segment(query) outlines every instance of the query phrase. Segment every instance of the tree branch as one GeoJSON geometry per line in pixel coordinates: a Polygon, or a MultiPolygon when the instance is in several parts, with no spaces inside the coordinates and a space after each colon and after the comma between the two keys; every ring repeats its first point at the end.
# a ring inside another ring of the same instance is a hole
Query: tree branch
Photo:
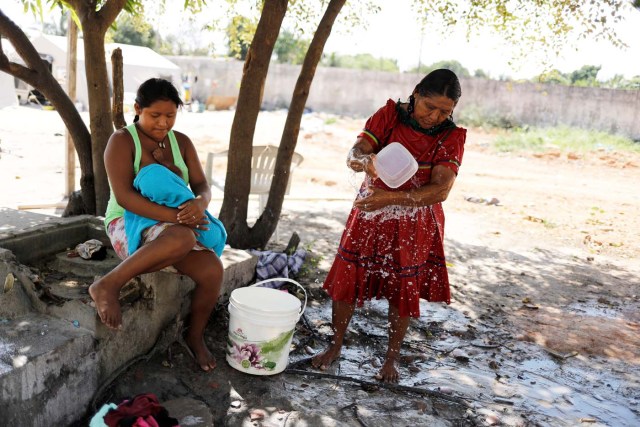
{"type": "Polygon", "coordinates": [[[10,41],[16,52],[25,62],[28,67],[34,72],[39,73],[48,72],[48,69],[45,67],[44,62],[23,31],[9,18],[0,9],[0,35],[4,37],[10,41]]]}
{"type": "Polygon", "coordinates": [[[2,44],[2,37],[0,37],[0,67],[8,67],[9,65],[9,60],[5,53],[4,52],[2,44]]]}
{"type": "Polygon", "coordinates": [[[101,25],[102,33],[105,33],[111,24],[112,24],[123,9],[126,2],[126,0],[108,0],[100,9],[96,14],[101,25]]]}
{"type": "Polygon", "coordinates": [[[37,73],[30,69],[20,64],[9,61],[7,57],[2,53],[0,60],[0,70],[5,71],[6,73],[18,78],[18,79],[22,80],[32,86],[37,86],[40,80],[37,73]]]}

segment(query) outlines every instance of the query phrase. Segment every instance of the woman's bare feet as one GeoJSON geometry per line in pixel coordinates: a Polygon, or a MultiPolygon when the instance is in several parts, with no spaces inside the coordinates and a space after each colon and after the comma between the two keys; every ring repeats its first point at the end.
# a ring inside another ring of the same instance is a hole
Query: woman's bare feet
{"type": "Polygon", "coordinates": [[[199,366],[203,371],[207,372],[211,371],[216,368],[216,360],[207,347],[202,337],[196,338],[186,337],[185,342],[192,353],[191,355],[199,366]]]}
{"type": "Polygon", "coordinates": [[[385,361],[378,374],[376,374],[375,378],[381,381],[389,383],[397,383],[399,379],[399,373],[396,366],[396,362],[395,358],[387,358],[385,361]]]}
{"type": "Polygon", "coordinates": [[[89,288],[89,293],[92,299],[94,300],[98,315],[103,323],[108,327],[116,330],[121,328],[121,310],[119,300],[119,288],[111,287],[105,282],[104,278],[102,278],[93,283],[89,288]]]}
{"type": "Polygon", "coordinates": [[[324,352],[318,354],[312,358],[311,363],[313,367],[317,369],[324,370],[328,369],[335,360],[337,360],[340,355],[341,351],[341,347],[335,344],[331,344],[324,352]]]}

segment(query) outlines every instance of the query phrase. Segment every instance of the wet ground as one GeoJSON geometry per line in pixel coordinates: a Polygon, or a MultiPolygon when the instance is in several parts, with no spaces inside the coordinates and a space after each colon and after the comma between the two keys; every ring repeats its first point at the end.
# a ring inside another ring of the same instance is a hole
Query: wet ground
{"type": "MultiPolygon", "coordinates": [[[[156,392],[163,402],[184,395],[206,403],[214,415],[215,425],[312,426],[506,425],[521,426],[640,426],[640,214],[636,183],[640,178],[639,155],[606,149],[593,153],[562,153],[554,149],[544,156],[492,152],[493,131],[470,128],[461,172],[445,206],[446,216],[445,248],[452,287],[452,305],[424,304],[421,319],[412,322],[403,350],[400,388],[386,388],[373,379],[385,350],[386,303],[377,301],[356,312],[341,360],[323,374],[295,362],[321,350],[329,339],[330,303],[318,289],[328,269],[360,179],[343,168],[345,155],[365,121],[312,114],[304,116],[297,150],[305,157],[286,199],[279,228],[283,247],[293,230],[299,232],[303,246],[314,253],[299,280],[313,295],[304,320],[298,323],[288,371],[274,376],[249,376],[230,368],[223,358],[228,323],[223,306],[211,320],[206,337],[220,364],[210,375],[199,372],[179,344],[134,365],[105,390],[97,403],[113,401],[141,392],[156,392]],[[496,198],[498,204],[476,202],[496,198]]],[[[20,109],[2,109],[3,134],[0,178],[7,184],[0,194],[0,206],[59,202],[64,180],[64,127],[55,113],[20,109]]],[[[204,160],[206,152],[226,149],[233,112],[181,115],[177,130],[187,130],[204,160]]],[[[255,144],[278,143],[286,114],[277,111],[261,114],[255,144]]],[[[219,212],[221,193],[215,192],[211,212],[219,212]]]]}
{"type": "MultiPolygon", "coordinates": [[[[399,385],[383,385],[374,379],[386,350],[386,301],[373,301],[355,313],[340,360],[324,373],[311,368],[308,362],[310,355],[323,349],[330,338],[330,302],[320,287],[332,256],[332,244],[342,230],[332,225],[342,221],[344,202],[328,203],[322,219],[306,215],[310,207],[300,203],[288,209],[282,221],[283,231],[295,227],[303,239],[301,246],[312,249],[298,281],[305,286],[311,301],[294,334],[287,371],[273,376],[251,376],[235,370],[226,363],[224,349],[228,324],[227,308],[221,305],[208,326],[207,341],[218,359],[219,366],[213,373],[201,373],[180,345],[133,366],[104,391],[97,404],[144,392],[155,392],[162,402],[186,395],[207,404],[214,416],[215,425],[244,426],[474,426],[495,425],[518,426],[640,426],[640,375],[638,371],[637,316],[640,306],[637,293],[637,272],[599,267],[559,252],[492,251],[452,239],[448,243],[453,300],[451,306],[422,302],[420,319],[413,320],[402,349],[399,385]],[[559,282],[565,283],[562,289],[546,290],[559,282]]],[[[449,220],[454,223],[459,220],[454,213],[449,220]]]]}

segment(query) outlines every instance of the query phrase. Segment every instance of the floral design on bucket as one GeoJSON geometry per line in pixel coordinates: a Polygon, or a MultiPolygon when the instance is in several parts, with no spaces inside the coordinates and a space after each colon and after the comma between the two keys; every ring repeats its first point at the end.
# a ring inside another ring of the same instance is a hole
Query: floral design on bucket
{"type": "Polygon", "coordinates": [[[229,334],[227,344],[227,354],[238,364],[246,370],[254,369],[271,371],[275,369],[277,365],[277,361],[281,358],[283,352],[288,346],[294,333],[294,329],[280,334],[271,340],[258,342],[247,342],[244,334],[240,328],[229,334]]]}
{"type": "Polygon", "coordinates": [[[262,358],[260,354],[260,348],[254,344],[250,344],[246,343],[241,345],[234,343],[231,351],[231,355],[242,367],[247,368],[252,367],[260,369],[262,368],[261,364],[262,358]]]}

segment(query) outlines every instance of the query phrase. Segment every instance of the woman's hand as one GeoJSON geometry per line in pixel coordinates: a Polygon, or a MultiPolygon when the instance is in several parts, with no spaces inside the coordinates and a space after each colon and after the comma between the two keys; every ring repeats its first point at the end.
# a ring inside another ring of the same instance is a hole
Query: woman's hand
{"type": "Polygon", "coordinates": [[[367,188],[367,195],[364,197],[355,201],[353,205],[363,211],[368,212],[374,211],[380,209],[389,205],[389,197],[387,196],[391,193],[385,190],[371,186],[367,188]]]}
{"type": "Polygon", "coordinates": [[[205,214],[206,207],[204,199],[200,196],[199,196],[186,202],[179,206],[178,207],[179,211],[177,217],[178,223],[198,229],[207,230],[206,226],[209,222],[205,214]]]}
{"type": "Polygon", "coordinates": [[[375,168],[374,162],[376,155],[374,154],[370,154],[368,155],[360,156],[358,157],[354,156],[350,156],[348,160],[348,167],[357,172],[364,172],[373,179],[379,177],[375,168]]]}
{"type": "Polygon", "coordinates": [[[356,172],[364,172],[373,179],[377,178],[377,172],[374,165],[375,155],[373,152],[373,148],[367,141],[360,137],[349,152],[347,159],[347,166],[356,172]]]}

